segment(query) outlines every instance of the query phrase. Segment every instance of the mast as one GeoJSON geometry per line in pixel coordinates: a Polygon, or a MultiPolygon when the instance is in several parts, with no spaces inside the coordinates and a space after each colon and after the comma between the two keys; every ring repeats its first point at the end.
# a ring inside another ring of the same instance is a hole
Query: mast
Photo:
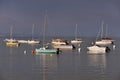
{"type": "Polygon", "coordinates": [[[103,37],[103,33],[104,21],[102,21],[101,32],[101,40],[103,37]]]}
{"type": "Polygon", "coordinates": [[[108,24],[106,24],[105,36],[106,38],[108,35],[108,24]]]}
{"type": "Polygon", "coordinates": [[[45,40],[46,32],[45,34],[46,30],[46,15],[45,14],[44,19],[43,32],[43,48],[45,45],[45,40]]]}
{"type": "Polygon", "coordinates": [[[10,38],[13,38],[13,26],[11,24],[10,31],[10,38]]]}
{"type": "Polygon", "coordinates": [[[77,39],[77,25],[76,23],[75,35],[75,39],[77,39]]]}
{"type": "Polygon", "coordinates": [[[35,25],[33,23],[32,30],[32,41],[33,39],[34,33],[34,29],[35,25]]]}

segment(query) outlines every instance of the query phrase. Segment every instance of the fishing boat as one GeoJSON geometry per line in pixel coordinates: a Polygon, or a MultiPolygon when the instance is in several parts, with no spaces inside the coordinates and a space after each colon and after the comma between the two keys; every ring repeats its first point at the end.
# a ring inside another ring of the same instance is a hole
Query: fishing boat
{"type": "Polygon", "coordinates": [[[48,49],[45,45],[45,37],[46,25],[46,15],[44,18],[44,24],[43,37],[43,44],[41,48],[37,49],[35,49],[35,53],[37,54],[42,53],[46,53],[44,54],[49,53],[47,54],[53,53],[57,53],[59,49],[58,50],[56,49],[48,49]]]}
{"type": "Polygon", "coordinates": [[[76,23],[75,35],[75,39],[71,40],[71,43],[74,44],[79,44],[83,42],[82,39],[78,39],[77,36],[77,25],[76,23]]]}
{"type": "Polygon", "coordinates": [[[104,28],[103,30],[104,24],[104,22],[102,22],[101,31],[101,36],[100,40],[96,40],[95,44],[101,46],[107,46],[113,44],[114,44],[114,40],[110,38],[107,37],[107,27],[106,25],[106,30],[105,37],[103,37],[104,30],[103,32],[104,28]]]}

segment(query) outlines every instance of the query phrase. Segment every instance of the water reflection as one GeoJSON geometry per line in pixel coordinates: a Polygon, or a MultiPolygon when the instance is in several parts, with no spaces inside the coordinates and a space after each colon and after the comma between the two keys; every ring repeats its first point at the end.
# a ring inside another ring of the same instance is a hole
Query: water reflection
{"type": "Polygon", "coordinates": [[[93,50],[95,51],[87,51],[88,54],[105,54],[107,52],[100,50],[102,51],[97,51],[93,50]]]}
{"type": "Polygon", "coordinates": [[[88,55],[88,60],[89,58],[88,62],[89,60],[89,65],[94,66],[98,66],[104,68],[106,68],[106,55],[104,54],[100,55],[88,55]]]}
{"type": "Polygon", "coordinates": [[[39,66],[39,68],[35,71],[39,71],[38,74],[39,72],[41,76],[40,79],[45,80],[51,79],[52,80],[54,77],[54,72],[57,72],[55,71],[57,68],[57,55],[55,54],[42,54],[35,56],[36,58],[36,66],[40,65],[39,66]],[[48,74],[49,74],[49,75],[48,76],[48,74]]]}
{"type": "Polygon", "coordinates": [[[9,54],[8,52],[9,58],[8,57],[9,61],[8,59],[9,63],[8,67],[9,65],[8,69],[9,68],[7,72],[8,74],[8,78],[12,80],[13,79],[12,75],[13,77],[13,48],[11,47],[9,47],[9,54]]]}

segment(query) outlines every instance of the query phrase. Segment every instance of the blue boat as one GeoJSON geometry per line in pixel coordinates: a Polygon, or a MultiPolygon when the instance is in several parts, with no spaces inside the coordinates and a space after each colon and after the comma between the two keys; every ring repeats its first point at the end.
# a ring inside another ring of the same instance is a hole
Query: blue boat
{"type": "Polygon", "coordinates": [[[43,47],[44,48],[36,49],[35,48],[35,53],[57,53],[57,50],[55,49],[47,49],[43,47]]]}
{"type": "Polygon", "coordinates": [[[58,49],[59,50],[54,49],[50,49],[46,48],[44,44],[45,44],[45,33],[46,29],[45,31],[46,27],[46,15],[44,18],[44,26],[43,39],[43,47],[39,48],[40,49],[35,49],[35,52],[36,54],[41,53],[56,53],[60,50],[58,49]]]}

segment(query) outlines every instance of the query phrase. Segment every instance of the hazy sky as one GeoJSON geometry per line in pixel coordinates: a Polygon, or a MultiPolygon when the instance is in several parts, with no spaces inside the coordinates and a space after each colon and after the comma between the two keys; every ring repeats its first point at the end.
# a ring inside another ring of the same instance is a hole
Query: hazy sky
{"type": "Polygon", "coordinates": [[[120,38],[120,0],[0,0],[0,33],[9,33],[10,31],[10,26],[13,26],[13,34],[31,34],[32,32],[32,25],[35,24],[35,33],[33,34],[37,34],[42,35],[43,31],[42,28],[43,30],[44,19],[45,11],[47,11],[47,26],[46,31],[47,29],[46,35],[55,36],[63,36],[61,35],[70,36],[74,36],[75,26],[77,23],[78,27],[78,36],[95,36],[97,35],[99,30],[101,27],[101,21],[104,20],[104,23],[108,25],[108,36],[119,36],[120,38]]]}

